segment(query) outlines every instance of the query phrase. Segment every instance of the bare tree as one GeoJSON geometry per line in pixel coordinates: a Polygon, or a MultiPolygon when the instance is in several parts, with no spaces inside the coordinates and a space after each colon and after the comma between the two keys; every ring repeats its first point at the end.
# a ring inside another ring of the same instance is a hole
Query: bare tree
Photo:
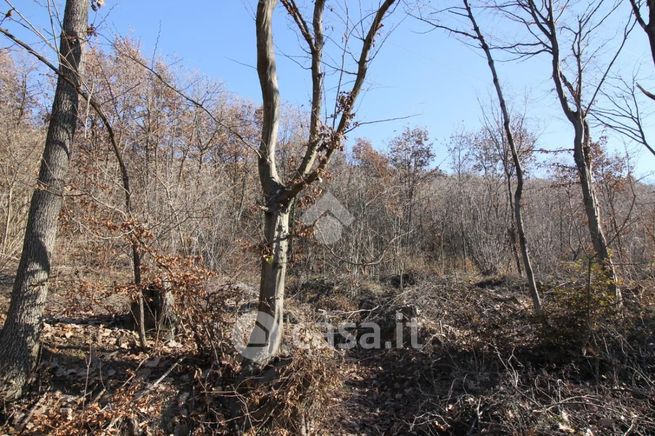
{"type": "Polygon", "coordinates": [[[536,313],[541,313],[541,301],[535,279],[529,252],[522,213],[522,200],[524,181],[524,174],[518,150],[514,140],[514,133],[512,127],[511,119],[491,50],[476,20],[468,0],[462,0],[466,14],[473,28],[474,34],[469,35],[477,41],[485,54],[492,77],[501,112],[504,131],[510,150],[516,174],[517,185],[514,194],[514,212],[520,248],[534,309],[536,313]]]}
{"type": "Polygon", "coordinates": [[[527,279],[534,310],[538,314],[542,311],[541,302],[535,279],[529,252],[522,213],[522,200],[524,181],[524,174],[518,149],[514,140],[514,133],[510,113],[504,95],[490,46],[480,28],[468,0],[462,0],[462,6],[449,9],[451,13],[466,17],[472,28],[472,32],[434,23],[428,20],[422,19],[436,28],[440,28],[466,38],[474,40],[484,53],[490,70],[501,113],[504,135],[510,150],[517,181],[516,188],[514,192],[513,207],[514,217],[523,265],[526,271],[527,279]]]}
{"type": "Polygon", "coordinates": [[[362,43],[350,90],[337,95],[335,122],[331,128],[323,124],[320,117],[324,94],[323,89],[323,48],[324,44],[323,15],[326,2],[322,0],[315,0],[311,25],[306,21],[294,0],[283,0],[282,3],[296,24],[308,48],[311,58],[312,92],[310,129],[305,154],[292,179],[286,182],[280,177],[276,160],[280,111],[280,97],[278,87],[272,25],[272,16],[278,0],[259,0],[256,15],[257,51],[257,66],[263,101],[262,134],[258,160],[259,176],[264,198],[264,242],[261,265],[259,307],[256,323],[249,342],[249,356],[253,362],[264,363],[277,353],[282,339],[284,294],[289,238],[289,216],[295,198],[306,186],[319,179],[325,171],[334,152],[340,149],[345,135],[351,127],[355,103],[361,91],[374,51],[374,44],[384,19],[396,0],[384,0],[372,15],[372,19],[366,33],[362,35],[362,43]]]}
{"type": "Polygon", "coordinates": [[[38,356],[43,311],[48,294],[48,284],[52,261],[52,254],[57,234],[59,213],[61,209],[73,141],[76,129],[79,100],[78,91],[82,66],[82,54],[87,34],[89,0],[68,0],[65,9],[60,42],[60,73],[57,82],[48,131],[36,188],[32,196],[25,235],[23,249],[13,288],[8,316],[0,336],[0,391],[6,399],[20,395],[38,356]]]}
{"type": "Polygon", "coordinates": [[[598,0],[580,5],[554,0],[535,1],[531,0],[515,0],[498,5],[506,15],[526,28],[531,36],[531,41],[512,44],[505,48],[522,57],[529,57],[544,53],[550,55],[551,75],[562,111],[574,130],[574,159],[580,182],[589,232],[597,260],[603,267],[613,286],[617,302],[621,304],[621,294],[601,218],[601,213],[594,188],[589,117],[610,72],[617,60],[635,23],[629,20],[620,35],[618,47],[605,64],[599,68],[599,76],[595,81],[588,78],[593,59],[597,61],[602,44],[594,43],[599,31],[618,10],[620,3],[598,0]],[[566,46],[570,47],[569,53],[564,51],[566,46]]]}

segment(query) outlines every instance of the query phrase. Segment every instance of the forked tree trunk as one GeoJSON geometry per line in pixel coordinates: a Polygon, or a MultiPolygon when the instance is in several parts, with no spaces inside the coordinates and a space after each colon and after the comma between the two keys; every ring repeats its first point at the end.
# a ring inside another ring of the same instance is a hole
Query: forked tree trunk
{"type": "Polygon", "coordinates": [[[58,218],[62,205],[73,140],[77,123],[79,75],[82,63],[82,50],[87,32],[88,0],[68,0],[66,4],[60,46],[60,74],[58,78],[46,141],[36,188],[32,196],[22,252],[12,292],[8,316],[0,336],[0,397],[9,398],[20,396],[38,356],[43,311],[47,297],[52,255],[58,228],[58,218]]]}
{"type": "Polygon", "coordinates": [[[617,278],[614,266],[609,251],[607,241],[600,218],[600,212],[593,184],[590,150],[590,139],[586,122],[580,121],[575,124],[574,153],[574,159],[580,180],[583,197],[583,201],[589,229],[591,241],[597,258],[606,274],[616,298],[618,304],[622,305],[622,294],[617,282],[617,278]]]}
{"type": "Polygon", "coordinates": [[[249,360],[258,363],[265,363],[276,354],[281,344],[283,332],[283,309],[289,238],[289,210],[277,210],[264,213],[264,222],[265,244],[268,251],[263,257],[261,268],[259,303],[256,324],[251,335],[246,356],[249,360]]]}
{"type": "Polygon", "coordinates": [[[319,179],[335,150],[340,149],[340,142],[350,124],[353,108],[366,76],[370,54],[376,34],[382,26],[382,20],[396,0],[385,0],[379,7],[364,38],[351,91],[343,96],[344,104],[337,127],[329,140],[321,138],[320,108],[323,97],[323,74],[321,70],[323,39],[322,16],[326,0],[315,0],[311,31],[293,0],[286,0],[283,4],[296,23],[309,48],[312,59],[312,109],[309,140],[303,159],[296,171],[296,176],[286,186],[279,177],[276,161],[276,150],[278,138],[280,103],[272,29],[272,19],[277,0],[259,0],[256,13],[257,69],[263,100],[261,143],[258,152],[258,171],[264,199],[264,251],[262,255],[259,306],[256,324],[250,337],[245,357],[258,364],[264,364],[278,352],[282,340],[284,291],[289,243],[289,221],[295,198],[307,185],[319,179]],[[325,153],[318,157],[323,148],[325,153]]]}

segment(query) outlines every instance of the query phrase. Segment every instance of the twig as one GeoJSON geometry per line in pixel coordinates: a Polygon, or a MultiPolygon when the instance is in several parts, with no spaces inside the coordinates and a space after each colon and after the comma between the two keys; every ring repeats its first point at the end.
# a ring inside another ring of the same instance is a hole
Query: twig
{"type": "Polygon", "coordinates": [[[152,390],[164,380],[186,357],[180,357],[165,373],[154,382],[152,383],[138,394],[136,396],[133,400],[136,401],[152,390]]]}

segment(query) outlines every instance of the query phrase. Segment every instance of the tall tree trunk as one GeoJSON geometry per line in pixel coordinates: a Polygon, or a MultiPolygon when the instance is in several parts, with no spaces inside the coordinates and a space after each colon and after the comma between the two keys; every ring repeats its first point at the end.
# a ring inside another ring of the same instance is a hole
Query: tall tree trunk
{"type": "Polygon", "coordinates": [[[88,14],[88,0],[68,0],[66,4],[60,46],[60,73],[57,83],[49,126],[36,189],[32,195],[22,253],[13,288],[8,316],[0,337],[0,397],[12,398],[20,395],[38,356],[43,311],[47,298],[52,256],[58,228],[58,217],[61,210],[72,145],[77,124],[79,76],[82,63],[82,51],[87,30],[88,14]]]}
{"type": "Polygon", "coordinates": [[[264,228],[266,249],[270,251],[263,256],[261,267],[259,303],[256,324],[250,338],[246,356],[250,360],[259,363],[265,363],[276,354],[282,341],[283,327],[283,308],[289,239],[289,210],[275,210],[265,213],[264,220],[264,228]]]}
{"type": "Polygon", "coordinates": [[[575,124],[574,153],[574,159],[580,180],[585,211],[587,217],[588,227],[593,247],[597,258],[612,284],[612,289],[619,305],[622,305],[622,294],[617,282],[617,278],[614,266],[608,248],[607,240],[602,225],[600,217],[600,211],[593,184],[592,167],[590,152],[590,139],[588,131],[588,126],[584,120],[580,120],[575,124]]]}
{"type": "Polygon", "coordinates": [[[514,196],[514,213],[521,252],[530,290],[530,294],[533,301],[533,306],[535,313],[541,313],[542,309],[541,301],[534,275],[531,263],[522,215],[522,197],[524,181],[523,170],[511,126],[510,114],[506,103],[491,51],[478,25],[468,1],[469,0],[462,0],[471,23],[475,32],[475,36],[486,56],[501,110],[503,126],[511,153],[516,172],[517,184],[514,196]]]}
{"type": "Polygon", "coordinates": [[[256,19],[257,39],[257,66],[263,101],[262,137],[259,152],[258,167],[260,181],[265,201],[264,226],[264,250],[261,267],[259,305],[256,324],[251,335],[245,357],[256,363],[264,363],[277,353],[282,340],[284,290],[288,249],[289,215],[288,204],[282,205],[279,197],[284,188],[278,176],[275,151],[278,137],[280,102],[272,33],[272,17],[277,0],[259,0],[256,19]]]}
{"type": "MultiPolygon", "coordinates": [[[[580,44],[572,51],[577,63],[577,69],[574,87],[561,69],[561,59],[560,48],[557,33],[558,29],[552,2],[547,6],[547,18],[538,26],[550,43],[549,51],[552,57],[552,76],[559,102],[565,115],[574,129],[574,159],[580,180],[585,211],[587,218],[590,237],[597,257],[612,284],[618,305],[622,306],[622,298],[613,264],[608,249],[600,218],[600,210],[598,206],[593,187],[592,166],[590,151],[590,137],[587,116],[591,108],[591,102],[585,107],[582,100],[583,82],[582,54],[580,44]],[[567,96],[567,90],[574,103],[573,108],[569,103],[567,96]]],[[[608,74],[624,45],[622,44],[616,54],[613,61],[608,64],[605,74],[608,74]]],[[[536,13],[536,7],[534,2],[530,0],[529,5],[531,10],[536,13]]],[[[589,29],[582,29],[578,32],[588,33],[589,29]]],[[[576,38],[581,38],[580,33],[576,33],[576,38]]],[[[626,33],[623,42],[627,39],[626,33]]]]}

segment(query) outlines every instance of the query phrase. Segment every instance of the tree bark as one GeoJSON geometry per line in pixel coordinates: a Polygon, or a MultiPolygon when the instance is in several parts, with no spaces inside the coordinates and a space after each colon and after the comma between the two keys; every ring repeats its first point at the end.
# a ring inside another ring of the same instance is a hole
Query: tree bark
{"type": "Polygon", "coordinates": [[[58,218],[62,205],[72,146],[77,123],[78,105],[78,92],[82,62],[82,53],[87,30],[88,16],[88,0],[68,0],[65,8],[60,47],[60,72],[57,83],[48,131],[36,188],[32,196],[22,252],[13,288],[8,316],[0,336],[0,396],[8,399],[20,396],[38,357],[43,310],[47,299],[52,258],[58,227],[58,218]]]}
{"type": "Polygon", "coordinates": [[[246,357],[250,360],[257,363],[265,363],[276,354],[282,342],[283,328],[283,310],[289,234],[289,210],[276,210],[265,213],[264,220],[265,246],[273,251],[263,256],[261,267],[259,303],[256,323],[250,338],[246,357]]]}
{"type": "Polygon", "coordinates": [[[277,353],[281,342],[283,327],[283,305],[288,245],[289,216],[288,205],[280,205],[279,197],[284,188],[278,176],[275,153],[278,137],[280,103],[272,31],[272,16],[277,0],[259,0],[256,17],[257,49],[257,67],[262,94],[263,104],[262,136],[259,152],[258,164],[259,176],[265,202],[264,225],[264,248],[261,267],[259,305],[256,323],[250,338],[245,358],[257,363],[265,363],[277,353]]]}
{"type": "Polygon", "coordinates": [[[534,309],[537,314],[542,311],[541,299],[538,291],[529,253],[528,245],[522,216],[522,198],[524,179],[520,161],[515,150],[513,150],[514,159],[517,173],[517,184],[515,192],[514,211],[519,242],[523,262],[526,272],[529,287],[534,309]]]}
{"type": "Polygon", "coordinates": [[[620,288],[617,283],[617,278],[613,262],[610,255],[606,238],[600,218],[600,212],[593,184],[590,150],[590,140],[587,123],[583,120],[578,120],[574,125],[575,130],[574,145],[574,159],[580,180],[585,211],[587,218],[591,241],[597,258],[612,284],[611,286],[619,305],[622,303],[622,296],[620,288]]]}

